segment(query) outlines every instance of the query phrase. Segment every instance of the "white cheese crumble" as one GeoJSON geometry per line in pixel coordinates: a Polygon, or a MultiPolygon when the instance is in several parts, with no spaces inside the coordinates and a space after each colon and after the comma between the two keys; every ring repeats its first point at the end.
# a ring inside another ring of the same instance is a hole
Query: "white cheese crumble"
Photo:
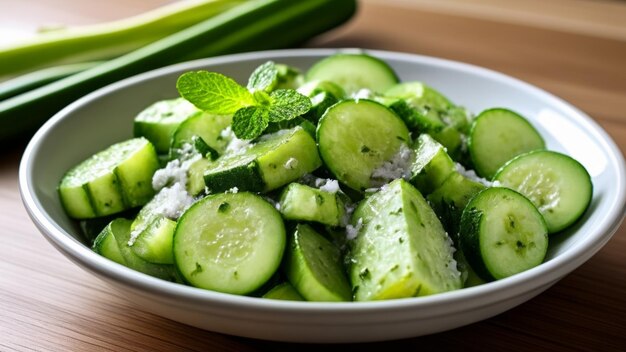
{"type": "MultiPolygon", "coordinates": [[[[190,144],[184,144],[179,151],[183,161],[176,159],[171,161],[163,168],[156,171],[152,179],[152,187],[157,192],[154,198],[150,202],[157,205],[152,210],[153,214],[157,216],[163,216],[175,220],[196,200],[186,191],[186,185],[188,177],[187,173],[191,165],[201,157],[190,144]]],[[[145,229],[148,224],[133,229],[127,245],[132,246],[138,237],[145,229]]]]}
{"type": "Polygon", "coordinates": [[[327,179],[325,183],[319,187],[320,190],[332,193],[336,193],[341,190],[338,182],[337,180],[327,179]]]}
{"type": "Polygon", "coordinates": [[[370,99],[374,97],[374,93],[370,90],[366,88],[363,88],[351,94],[351,98],[355,99],[358,102],[359,99],[370,99]]]}
{"type": "Polygon", "coordinates": [[[458,162],[454,164],[457,172],[462,175],[473,181],[480,183],[488,187],[491,187],[495,185],[491,182],[485,179],[478,176],[474,170],[469,169],[465,169],[465,167],[459,163],[458,162]]]}
{"type": "Polygon", "coordinates": [[[228,190],[224,192],[226,193],[230,193],[235,194],[239,192],[239,191],[238,187],[233,187],[228,190]]]}
{"type": "Polygon", "coordinates": [[[292,170],[298,167],[298,160],[295,158],[291,157],[285,162],[284,167],[285,169],[292,170]]]}
{"type": "Polygon", "coordinates": [[[360,218],[356,221],[358,222],[353,226],[349,224],[346,227],[346,236],[347,240],[354,240],[357,236],[363,225],[363,220],[364,219],[360,218]]]}
{"type": "Polygon", "coordinates": [[[381,186],[394,180],[400,178],[409,179],[411,175],[410,167],[412,158],[413,152],[406,144],[402,144],[398,152],[389,160],[382,163],[384,164],[373,170],[371,177],[371,183],[375,186],[381,186]]]}
{"type": "Polygon", "coordinates": [[[243,140],[236,137],[230,126],[220,132],[220,137],[227,140],[230,140],[225,150],[225,153],[232,154],[239,154],[250,148],[253,145],[247,140],[243,140]]]}

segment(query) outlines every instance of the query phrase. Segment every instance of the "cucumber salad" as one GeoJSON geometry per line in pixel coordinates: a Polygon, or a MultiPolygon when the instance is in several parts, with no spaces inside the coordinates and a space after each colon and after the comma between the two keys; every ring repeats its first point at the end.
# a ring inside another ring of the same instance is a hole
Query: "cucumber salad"
{"type": "Polygon", "coordinates": [[[180,97],[155,102],[133,118],[133,138],[112,145],[70,169],[59,182],[59,197],[68,215],[77,220],[95,252],[118,263],[151,276],[214,291],[274,299],[318,301],[365,301],[414,297],[440,293],[505,278],[542,264],[552,235],[573,225],[587,209],[592,197],[592,180],[583,166],[571,157],[547,149],[543,138],[527,119],[510,109],[494,107],[473,115],[421,81],[401,82],[389,64],[366,54],[341,53],[321,59],[306,71],[271,61],[256,67],[245,86],[217,72],[197,71],[183,73],[176,82],[180,97]]]}

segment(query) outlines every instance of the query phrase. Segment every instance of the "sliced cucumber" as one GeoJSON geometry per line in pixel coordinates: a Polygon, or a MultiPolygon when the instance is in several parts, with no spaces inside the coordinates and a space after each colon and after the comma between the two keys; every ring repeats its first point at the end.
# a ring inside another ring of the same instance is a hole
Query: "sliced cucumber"
{"type": "Polygon", "coordinates": [[[285,219],[289,220],[312,221],[331,226],[339,226],[345,214],[345,205],[336,192],[334,193],[322,190],[296,183],[291,183],[286,187],[282,193],[279,201],[280,211],[285,219]]]}
{"type": "Polygon", "coordinates": [[[373,186],[372,177],[373,172],[385,162],[393,158],[409,141],[409,132],[406,126],[398,116],[384,106],[376,102],[368,100],[344,100],[334,105],[328,109],[318,124],[317,135],[320,154],[326,165],[339,181],[358,191],[362,191],[373,186]]]}
{"type": "Polygon", "coordinates": [[[197,196],[204,192],[206,187],[204,179],[204,173],[210,164],[212,162],[205,158],[200,158],[195,161],[191,163],[187,172],[187,181],[186,188],[188,193],[192,196],[197,196]]]}
{"type": "Polygon", "coordinates": [[[182,122],[174,132],[171,139],[170,152],[170,157],[175,158],[179,156],[177,150],[181,149],[185,143],[195,145],[194,137],[200,137],[204,143],[219,154],[223,154],[229,142],[230,141],[222,136],[222,131],[231,124],[232,116],[213,115],[206,113],[199,113],[182,122]]]}
{"type": "Polygon", "coordinates": [[[95,239],[92,248],[95,252],[111,260],[123,265],[126,265],[126,262],[121,252],[114,234],[110,226],[108,226],[103,229],[95,239]]]}
{"type": "Polygon", "coordinates": [[[399,298],[428,295],[460,288],[462,284],[461,277],[454,260],[452,243],[435,214],[426,201],[415,188],[402,179],[394,181],[359,204],[352,218],[353,225],[362,224],[356,238],[350,242],[349,272],[355,299],[360,301],[399,298]]]}
{"type": "Polygon", "coordinates": [[[131,221],[126,219],[118,218],[110,223],[103,231],[110,232],[116,240],[120,252],[124,260],[124,265],[132,269],[146,274],[152,276],[166,280],[179,282],[180,280],[176,273],[175,268],[171,265],[166,265],[151,263],[136,255],[128,244],[130,237],[130,229],[131,221]]]}
{"type": "Polygon", "coordinates": [[[306,81],[313,81],[317,80],[326,81],[330,81],[340,86],[349,95],[361,89],[367,89],[377,92],[383,92],[392,86],[398,83],[398,77],[391,67],[385,62],[372,56],[364,54],[342,54],[340,53],[323,59],[314,64],[309,70],[306,75],[306,81]]]}
{"type": "Polygon", "coordinates": [[[250,148],[241,153],[225,154],[213,163],[209,165],[204,175],[206,186],[213,192],[220,192],[236,187],[240,190],[258,192],[265,192],[273,190],[285,185],[318,168],[321,164],[315,141],[302,127],[298,126],[289,130],[282,130],[274,134],[264,137],[250,148]]]}
{"type": "Polygon", "coordinates": [[[351,301],[351,289],[342,267],[342,260],[340,250],[333,244],[309,226],[302,224],[298,224],[292,237],[286,254],[285,269],[288,280],[307,301],[351,301]]]}
{"type": "Polygon", "coordinates": [[[454,171],[436,190],[428,195],[427,198],[432,208],[441,220],[443,225],[458,246],[458,235],[461,216],[464,209],[469,202],[471,198],[487,187],[480,183],[470,179],[454,171]]]}
{"type": "Polygon", "coordinates": [[[172,135],[181,122],[194,115],[200,114],[200,110],[183,98],[177,98],[157,102],[151,105],[139,113],[134,120],[134,137],[144,137],[151,141],[158,153],[167,153],[170,147],[171,139],[172,135]]]}
{"type": "Polygon", "coordinates": [[[227,293],[242,294],[250,293],[263,285],[276,271],[281,261],[286,241],[285,227],[279,212],[269,203],[260,197],[250,193],[241,192],[210,195],[192,205],[179,219],[175,230],[173,247],[176,266],[185,280],[193,286],[227,293]]]}
{"type": "Polygon", "coordinates": [[[292,285],[287,282],[284,282],[274,287],[269,291],[261,297],[268,299],[284,300],[299,301],[303,301],[305,300],[296,290],[292,285]]]}
{"type": "Polygon", "coordinates": [[[411,175],[410,182],[424,195],[429,194],[441,185],[447,177],[455,171],[455,166],[454,162],[447,153],[442,145],[427,134],[421,134],[416,141],[415,154],[415,159],[411,166],[411,175]]]}
{"type": "Polygon", "coordinates": [[[146,138],[136,138],[115,144],[82,162],[67,172],[59,186],[59,193],[61,202],[69,216],[81,219],[90,218],[118,213],[126,209],[145,204],[154,194],[151,182],[153,174],[159,168],[159,160],[152,144],[146,138]]]}
{"type": "Polygon", "coordinates": [[[508,161],[516,156],[529,151],[545,148],[545,142],[538,132],[525,118],[510,110],[501,108],[493,108],[481,112],[473,122],[470,131],[468,142],[469,154],[476,171],[479,175],[488,179],[492,179],[497,170],[508,161]]]}
{"type": "Polygon", "coordinates": [[[346,97],[346,92],[338,85],[330,81],[325,81],[315,80],[306,83],[296,89],[298,92],[310,98],[314,97],[320,93],[328,93],[333,96],[337,99],[340,100],[346,97]]]}
{"type": "Polygon", "coordinates": [[[568,156],[554,151],[534,151],[516,157],[501,168],[494,177],[502,186],[516,190],[531,200],[543,216],[546,221],[550,233],[554,233],[565,229],[581,217],[591,202],[593,187],[590,175],[587,171],[579,162],[568,156]]]}
{"type": "Polygon", "coordinates": [[[548,229],[542,216],[532,203],[522,195],[510,189],[499,187],[494,187],[481,191],[470,201],[464,210],[461,218],[460,235],[460,245],[467,260],[473,269],[485,280],[501,279],[530,269],[542,263],[545,257],[548,246],[548,229]]]}
{"type": "Polygon", "coordinates": [[[177,222],[164,217],[156,217],[139,235],[131,247],[135,254],[136,254],[148,262],[160,264],[174,264],[172,247],[174,231],[177,222]]]}

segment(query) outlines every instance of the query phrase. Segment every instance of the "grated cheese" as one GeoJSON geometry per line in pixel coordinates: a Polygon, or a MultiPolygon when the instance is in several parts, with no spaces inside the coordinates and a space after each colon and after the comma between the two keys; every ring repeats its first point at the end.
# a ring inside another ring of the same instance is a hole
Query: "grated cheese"
{"type": "Polygon", "coordinates": [[[409,179],[411,175],[410,168],[413,152],[406,144],[402,144],[398,152],[389,160],[382,163],[384,164],[373,170],[371,177],[371,183],[375,186],[381,186],[398,178],[409,179]]]}

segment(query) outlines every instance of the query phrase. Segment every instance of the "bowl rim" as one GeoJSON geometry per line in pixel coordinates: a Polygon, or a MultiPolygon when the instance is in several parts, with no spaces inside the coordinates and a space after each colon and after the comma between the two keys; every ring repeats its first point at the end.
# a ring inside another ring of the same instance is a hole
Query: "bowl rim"
{"type": "Polygon", "coordinates": [[[417,308],[437,308],[439,314],[454,311],[458,303],[469,308],[489,304],[511,298],[513,291],[516,296],[554,283],[589,259],[611,238],[622,222],[626,208],[625,168],[622,153],[608,134],[590,117],[572,105],[544,90],[518,79],[490,69],[462,62],[415,54],[367,49],[340,48],[336,49],[290,49],[261,51],[227,55],[185,62],[150,71],[124,79],[92,92],[72,103],[53,116],[36,132],[25,149],[19,168],[19,191],[25,207],[32,220],[46,239],[71,260],[88,270],[142,292],[149,292],[176,301],[180,304],[211,303],[227,309],[237,308],[252,311],[317,314],[356,313],[375,313],[392,310],[401,311],[417,308]],[[339,52],[365,52],[383,59],[395,59],[471,72],[482,77],[514,85],[534,95],[542,96],[569,113],[568,119],[574,116],[576,123],[584,128],[607,154],[608,164],[613,165],[618,176],[615,180],[613,203],[609,213],[603,215],[599,225],[584,239],[575,243],[558,256],[536,267],[508,278],[481,285],[429,296],[370,302],[300,302],[262,299],[217,292],[165,281],[140,273],[102,257],[64,231],[44,210],[35,193],[32,171],[35,158],[43,140],[52,132],[56,124],[75,110],[119,89],[177,71],[196,69],[213,65],[263,59],[279,60],[286,57],[323,57],[339,52]],[[487,303],[480,298],[491,297],[487,303]]]}

